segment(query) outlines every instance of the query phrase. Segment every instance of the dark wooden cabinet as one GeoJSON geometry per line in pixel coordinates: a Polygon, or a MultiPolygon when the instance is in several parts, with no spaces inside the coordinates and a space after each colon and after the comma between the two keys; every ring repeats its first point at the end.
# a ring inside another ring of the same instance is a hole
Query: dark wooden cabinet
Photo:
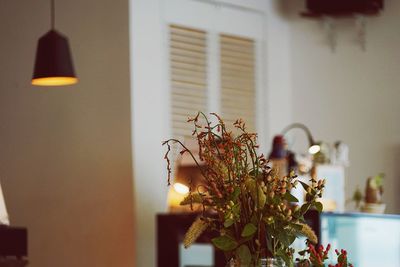
{"type": "MultiPolygon", "coordinates": [[[[157,214],[157,267],[180,267],[180,253],[179,248],[186,232],[199,214],[194,213],[181,213],[177,214],[157,214]]],[[[225,257],[222,251],[213,249],[213,259],[215,267],[225,267],[225,257]]],[[[211,244],[211,239],[219,233],[208,232],[203,233],[197,240],[196,243],[205,244],[211,244]]]]}
{"type": "Polygon", "coordinates": [[[12,227],[0,225],[0,267],[23,267],[28,265],[27,256],[27,229],[20,227],[12,227]]]}
{"type": "Polygon", "coordinates": [[[27,260],[17,259],[10,259],[6,258],[4,259],[0,259],[0,267],[24,267],[28,265],[28,261],[27,260]]]}

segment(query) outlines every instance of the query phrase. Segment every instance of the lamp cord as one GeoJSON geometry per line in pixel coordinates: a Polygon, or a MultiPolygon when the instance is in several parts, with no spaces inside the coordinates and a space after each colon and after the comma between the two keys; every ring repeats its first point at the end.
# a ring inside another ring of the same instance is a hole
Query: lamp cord
{"type": "Polygon", "coordinates": [[[51,0],[51,29],[53,29],[54,31],[55,25],[55,5],[54,0],[51,0]]]}

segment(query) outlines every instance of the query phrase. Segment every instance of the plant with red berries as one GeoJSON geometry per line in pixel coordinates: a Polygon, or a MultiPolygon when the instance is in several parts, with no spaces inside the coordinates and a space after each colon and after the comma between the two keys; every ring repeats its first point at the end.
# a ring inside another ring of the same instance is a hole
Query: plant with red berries
{"type": "Polygon", "coordinates": [[[329,265],[329,267],[345,267],[350,266],[348,267],[352,267],[354,266],[350,263],[348,263],[347,255],[347,251],[343,249],[341,249],[340,253],[336,248],[335,252],[337,256],[338,260],[338,263],[334,265],[329,265]]]}
{"type": "MultiPolygon", "coordinates": [[[[304,257],[301,259],[297,259],[297,267],[322,267],[326,266],[325,263],[328,259],[328,254],[331,247],[329,243],[325,249],[322,245],[317,246],[317,247],[310,243],[308,243],[308,248],[304,250],[299,252],[299,254],[304,257]]],[[[327,265],[330,267],[354,267],[351,263],[348,262],[347,255],[347,251],[343,249],[339,252],[336,248],[335,252],[337,256],[337,264],[331,264],[327,265]]]]}

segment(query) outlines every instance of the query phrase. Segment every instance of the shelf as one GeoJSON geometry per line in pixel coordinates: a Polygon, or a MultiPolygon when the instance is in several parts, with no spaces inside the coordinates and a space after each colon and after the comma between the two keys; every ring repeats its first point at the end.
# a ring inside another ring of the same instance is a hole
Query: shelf
{"type": "Polygon", "coordinates": [[[366,16],[379,16],[381,12],[381,9],[371,9],[369,10],[365,10],[358,12],[352,12],[354,11],[346,12],[319,12],[305,11],[300,13],[301,16],[304,17],[312,19],[318,19],[324,17],[344,18],[353,17],[357,15],[366,16]]]}

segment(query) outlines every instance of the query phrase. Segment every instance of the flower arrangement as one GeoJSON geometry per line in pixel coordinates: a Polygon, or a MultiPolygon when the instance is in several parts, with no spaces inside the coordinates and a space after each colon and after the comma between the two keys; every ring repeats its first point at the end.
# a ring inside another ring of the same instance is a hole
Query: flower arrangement
{"type": "Polygon", "coordinates": [[[234,124],[236,135],[229,131],[221,118],[216,113],[211,113],[212,118],[217,122],[213,123],[204,113],[199,112],[195,117],[187,119],[189,123],[193,123],[194,129],[192,134],[197,140],[199,148],[199,161],[193,154],[182,142],[176,139],[170,139],[162,143],[168,148],[165,157],[167,162],[168,178],[168,185],[171,180],[171,163],[169,156],[172,150],[172,145],[177,144],[181,147],[180,154],[189,153],[198,167],[204,179],[204,184],[191,188],[186,198],[182,201],[181,205],[192,205],[197,204],[202,206],[202,214],[194,222],[185,235],[184,242],[185,247],[190,246],[206,229],[215,230],[219,234],[211,240],[215,246],[224,251],[228,259],[234,259],[239,266],[258,266],[261,258],[280,258],[289,266],[293,266],[293,250],[290,246],[298,236],[302,235],[307,237],[310,243],[317,244],[317,237],[310,227],[304,221],[304,214],[311,208],[322,211],[322,204],[316,200],[321,197],[324,187],[325,181],[311,179],[309,184],[299,181],[293,172],[285,177],[278,177],[277,172],[269,167],[267,159],[258,153],[257,134],[247,132],[245,124],[242,120],[237,120],[234,124]],[[290,193],[291,189],[299,184],[305,189],[305,201],[301,206],[296,204],[298,200],[290,193]]]}

